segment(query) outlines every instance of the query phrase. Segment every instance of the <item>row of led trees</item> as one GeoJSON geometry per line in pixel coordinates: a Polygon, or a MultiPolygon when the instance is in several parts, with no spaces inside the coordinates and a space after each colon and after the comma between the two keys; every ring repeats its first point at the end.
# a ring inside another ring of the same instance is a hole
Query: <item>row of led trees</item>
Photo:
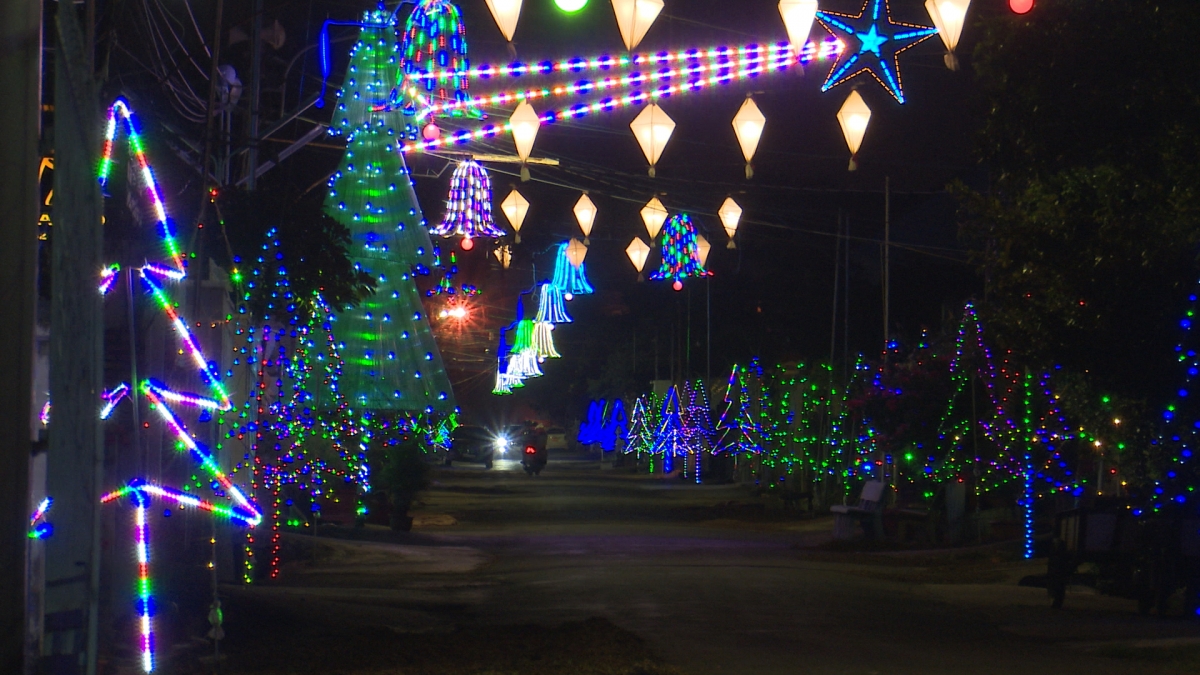
{"type": "Polygon", "coordinates": [[[939,493],[948,483],[966,483],[977,498],[1015,499],[1030,535],[1036,499],[1049,495],[1094,492],[1117,478],[1081,474],[1080,465],[1096,466],[1100,442],[1079,425],[1066,421],[1051,371],[1030,370],[1013,362],[1012,354],[993,355],[972,305],[968,304],[953,343],[938,345],[922,342],[904,355],[894,348],[876,364],[860,359],[840,374],[827,364],[790,363],[767,368],[757,360],[733,368],[726,382],[713,385],[712,407],[698,382],[671,388],[664,397],[644,396],[633,405],[625,450],[654,462],[654,468],[669,471],[683,458],[686,473],[700,480],[711,457],[732,457],[734,478],[755,483],[767,491],[807,493],[824,506],[852,499],[864,481],[881,480],[894,488],[897,501],[929,504],[940,499],[939,493]]]}

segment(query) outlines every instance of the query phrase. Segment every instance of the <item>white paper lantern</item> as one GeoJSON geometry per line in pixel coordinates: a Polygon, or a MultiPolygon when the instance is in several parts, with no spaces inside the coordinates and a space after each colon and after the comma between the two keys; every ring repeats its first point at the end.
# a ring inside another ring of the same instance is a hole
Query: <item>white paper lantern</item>
{"type": "Polygon", "coordinates": [[[515,239],[515,243],[521,243],[521,238],[519,233],[529,208],[530,203],[514,188],[501,204],[502,211],[509,221],[516,235],[515,239]]]}
{"type": "Polygon", "coordinates": [[[818,8],[818,0],[780,0],[778,8],[784,23],[794,54],[798,58],[802,52],[808,39],[818,8]]]}
{"type": "Polygon", "coordinates": [[[657,197],[653,197],[640,212],[652,244],[655,242],[664,224],[668,217],[668,213],[665,207],[657,197]]]}
{"type": "MultiPolygon", "coordinates": [[[[529,158],[541,123],[540,117],[527,101],[522,101],[517,107],[509,120],[517,154],[523,162],[529,158]]],[[[522,163],[521,176],[523,181],[529,180],[528,168],[522,163]]]]}
{"type": "Polygon", "coordinates": [[[948,50],[944,60],[948,68],[956,71],[958,67],[957,59],[954,52],[959,41],[967,12],[970,4],[970,0],[926,0],[925,7],[938,31],[940,37],[948,50]]]}
{"type": "Polygon", "coordinates": [[[747,97],[745,101],[733,119],[733,127],[746,162],[746,178],[752,178],[753,172],[750,163],[755,154],[761,138],[765,124],[765,117],[751,97],[747,97]]]}
{"type": "Polygon", "coordinates": [[[597,208],[590,198],[585,192],[576,203],[573,210],[581,230],[584,235],[584,244],[590,244],[589,239],[597,213],[597,208]]]}
{"type": "Polygon", "coordinates": [[[612,0],[612,4],[625,46],[629,50],[635,49],[664,7],[664,0],[612,0]]]}
{"type": "Polygon", "coordinates": [[[568,245],[566,253],[568,259],[573,266],[577,268],[582,265],[587,254],[587,248],[585,244],[577,239],[573,238],[568,245]]]}
{"type": "Polygon", "coordinates": [[[642,150],[650,164],[649,176],[655,176],[655,166],[672,134],[676,124],[657,104],[651,103],[644,108],[633,121],[630,126],[642,150]]]}
{"type": "Polygon", "coordinates": [[[711,249],[711,245],[703,235],[697,234],[696,238],[697,254],[697,260],[702,268],[706,267],[707,260],[711,249]]]}
{"type": "Polygon", "coordinates": [[[734,236],[738,228],[744,210],[729,196],[718,211],[718,215],[729,238],[727,249],[735,249],[736,245],[734,241],[734,236]]]}
{"type": "Polygon", "coordinates": [[[641,238],[634,238],[626,249],[627,255],[639,274],[639,281],[643,280],[642,273],[651,249],[641,238]]]}
{"type": "Polygon", "coordinates": [[[487,5],[493,17],[505,38],[511,42],[517,26],[522,6],[522,0],[486,0],[487,5]]]}
{"type": "Polygon", "coordinates": [[[857,169],[855,157],[860,147],[871,116],[871,111],[857,91],[852,90],[837,115],[838,120],[851,155],[849,170],[853,171],[857,169]]]}

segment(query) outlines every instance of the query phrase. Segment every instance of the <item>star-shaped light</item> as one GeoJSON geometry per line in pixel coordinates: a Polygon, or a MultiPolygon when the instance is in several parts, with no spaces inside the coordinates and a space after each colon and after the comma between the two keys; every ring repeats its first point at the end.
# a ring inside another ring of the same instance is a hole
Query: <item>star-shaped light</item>
{"type": "Polygon", "coordinates": [[[905,103],[900,73],[899,58],[900,53],[936,34],[936,28],[894,21],[891,18],[887,0],[864,0],[863,8],[857,16],[820,11],[815,16],[821,25],[846,46],[836,61],[822,86],[822,91],[826,91],[864,72],[869,73],[900,103],[905,103]]]}

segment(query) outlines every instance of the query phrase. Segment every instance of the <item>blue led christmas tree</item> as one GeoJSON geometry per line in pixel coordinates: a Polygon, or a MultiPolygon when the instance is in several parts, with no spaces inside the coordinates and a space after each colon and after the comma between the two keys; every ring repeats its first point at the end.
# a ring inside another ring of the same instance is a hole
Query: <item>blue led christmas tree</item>
{"type": "MultiPolygon", "coordinates": [[[[351,256],[356,269],[371,276],[377,288],[374,294],[355,308],[337,313],[334,330],[344,345],[340,351],[345,364],[339,380],[341,392],[354,409],[364,411],[418,413],[431,411],[448,412],[455,408],[452,391],[415,282],[414,271],[428,269],[432,245],[403,160],[396,147],[399,138],[385,105],[338,105],[343,118],[334,123],[347,137],[347,151],[332,178],[325,206],[327,213],[351,231],[351,256]]],[[[367,14],[339,98],[342,102],[374,101],[394,88],[395,66],[394,20],[384,11],[367,14]]]]}

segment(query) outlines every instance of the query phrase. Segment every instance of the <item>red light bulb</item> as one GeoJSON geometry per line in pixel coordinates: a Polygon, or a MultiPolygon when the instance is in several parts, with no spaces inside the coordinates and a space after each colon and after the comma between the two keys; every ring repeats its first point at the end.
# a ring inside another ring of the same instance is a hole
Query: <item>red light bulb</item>
{"type": "Polygon", "coordinates": [[[468,237],[464,237],[460,244],[461,248],[465,251],[469,251],[473,249],[474,245],[472,239],[468,237]]]}
{"type": "Polygon", "coordinates": [[[1034,0],[1009,0],[1008,5],[1009,3],[1010,10],[1017,14],[1025,14],[1032,10],[1034,4],[1034,0]]]}
{"type": "Polygon", "coordinates": [[[676,280],[672,285],[673,289],[677,292],[683,290],[683,284],[681,280],[676,280]]]}

